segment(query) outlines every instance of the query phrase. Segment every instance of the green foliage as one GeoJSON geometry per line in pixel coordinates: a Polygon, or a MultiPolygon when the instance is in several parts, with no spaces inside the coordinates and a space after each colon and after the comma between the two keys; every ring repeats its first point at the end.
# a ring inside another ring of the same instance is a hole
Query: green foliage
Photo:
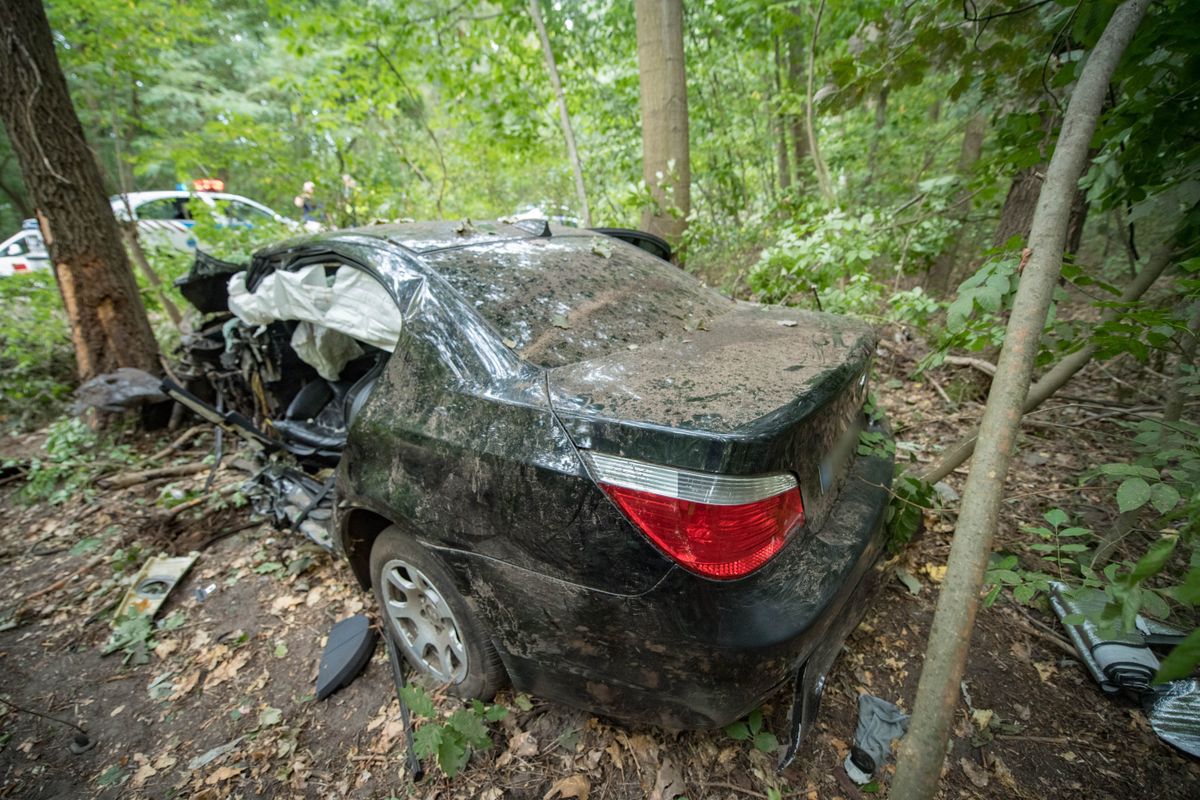
{"type": "Polygon", "coordinates": [[[0,401],[0,425],[24,429],[35,427],[60,415],[76,380],[74,353],[58,290],[52,272],[37,272],[0,279],[0,302],[5,310],[0,325],[0,372],[4,377],[0,401]]]}
{"type": "Polygon", "coordinates": [[[131,463],[134,457],[127,446],[115,444],[108,436],[98,434],[79,418],[65,416],[49,426],[46,440],[43,446],[46,456],[32,459],[21,495],[27,501],[44,501],[54,504],[60,504],[82,492],[85,496],[91,492],[91,484],[102,470],[113,465],[131,463]]]}
{"type": "Polygon", "coordinates": [[[758,709],[750,713],[746,719],[737,721],[725,727],[725,731],[728,736],[736,741],[750,741],[755,749],[768,754],[776,752],[779,746],[778,741],[774,734],[764,729],[762,710],[758,709]]]}
{"type": "Polygon", "coordinates": [[[421,687],[410,684],[401,690],[404,701],[415,716],[425,719],[414,731],[414,749],[421,758],[434,758],[439,767],[448,778],[452,778],[465,767],[473,751],[490,748],[492,744],[488,724],[502,720],[510,711],[505,706],[488,704],[475,700],[468,706],[455,710],[443,720],[429,695],[421,687]]]}
{"type": "Polygon", "coordinates": [[[937,495],[932,485],[898,465],[891,489],[892,496],[888,506],[885,522],[889,550],[894,553],[900,552],[922,527],[924,512],[935,510],[937,495]]]}

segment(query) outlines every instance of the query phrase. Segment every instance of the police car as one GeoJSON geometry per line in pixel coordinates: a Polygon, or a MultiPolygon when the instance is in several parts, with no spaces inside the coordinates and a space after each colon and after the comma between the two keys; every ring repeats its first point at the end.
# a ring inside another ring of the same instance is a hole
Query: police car
{"type": "Polygon", "coordinates": [[[168,246],[186,251],[196,249],[197,242],[192,230],[195,224],[194,218],[201,204],[214,216],[218,224],[234,227],[250,227],[270,223],[276,223],[295,228],[295,221],[287,219],[262,204],[239,195],[225,193],[223,181],[208,179],[194,181],[195,192],[182,189],[164,191],[137,192],[113,196],[110,200],[115,216],[122,222],[132,219],[137,222],[142,244],[149,246],[168,246]]]}
{"type": "Polygon", "coordinates": [[[23,221],[22,230],[0,243],[0,277],[8,277],[18,274],[49,269],[50,263],[46,247],[38,229],[37,221],[33,219],[23,221]]]}
{"type": "MultiPolygon", "coordinates": [[[[192,191],[184,189],[127,193],[111,197],[110,201],[114,214],[119,221],[133,220],[137,222],[141,243],[148,247],[169,247],[185,251],[194,250],[198,244],[193,232],[196,213],[202,204],[214,217],[218,224],[233,227],[252,227],[265,224],[280,224],[293,229],[299,226],[296,222],[283,217],[264,205],[240,195],[225,193],[223,182],[216,180],[197,180],[192,191]]],[[[49,269],[51,263],[35,219],[24,220],[21,231],[0,245],[0,277],[41,269],[49,269]]]]}

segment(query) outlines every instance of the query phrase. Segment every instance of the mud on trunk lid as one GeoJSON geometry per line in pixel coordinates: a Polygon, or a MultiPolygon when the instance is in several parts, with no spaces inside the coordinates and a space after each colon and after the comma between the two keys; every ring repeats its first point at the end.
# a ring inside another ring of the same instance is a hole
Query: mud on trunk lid
{"type": "Polygon", "coordinates": [[[798,475],[810,531],[820,527],[828,513],[854,451],[867,387],[866,375],[876,339],[870,326],[846,318],[796,310],[742,304],[710,322],[705,330],[687,332],[600,358],[551,370],[549,377],[550,400],[578,447],[702,472],[749,475],[788,470],[798,475]]]}

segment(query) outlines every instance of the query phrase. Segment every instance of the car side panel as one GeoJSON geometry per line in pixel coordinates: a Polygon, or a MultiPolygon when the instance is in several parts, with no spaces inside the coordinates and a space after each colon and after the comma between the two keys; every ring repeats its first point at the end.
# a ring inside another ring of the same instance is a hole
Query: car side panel
{"type": "MultiPolygon", "coordinates": [[[[574,446],[548,406],[543,374],[497,352],[489,339],[495,334],[476,327],[477,315],[427,285],[417,290],[406,316],[400,342],[372,394],[350,430],[342,467],[341,504],[387,508],[388,517],[431,545],[474,554],[564,581],[619,594],[635,594],[651,588],[670,568],[669,562],[622,516],[585,473],[574,446]]],[[[464,594],[487,592],[483,584],[464,589],[464,594]]]]}

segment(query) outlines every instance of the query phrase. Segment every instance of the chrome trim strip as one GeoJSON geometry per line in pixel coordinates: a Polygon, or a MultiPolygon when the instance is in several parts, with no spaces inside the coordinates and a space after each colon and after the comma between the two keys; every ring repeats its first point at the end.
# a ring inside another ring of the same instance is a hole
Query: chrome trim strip
{"type": "Polygon", "coordinates": [[[752,477],[744,476],[716,475],[651,464],[637,460],[582,451],[582,455],[597,482],[683,500],[714,505],[739,505],[759,501],[798,487],[796,479],[789,472],[752,477]]]}

